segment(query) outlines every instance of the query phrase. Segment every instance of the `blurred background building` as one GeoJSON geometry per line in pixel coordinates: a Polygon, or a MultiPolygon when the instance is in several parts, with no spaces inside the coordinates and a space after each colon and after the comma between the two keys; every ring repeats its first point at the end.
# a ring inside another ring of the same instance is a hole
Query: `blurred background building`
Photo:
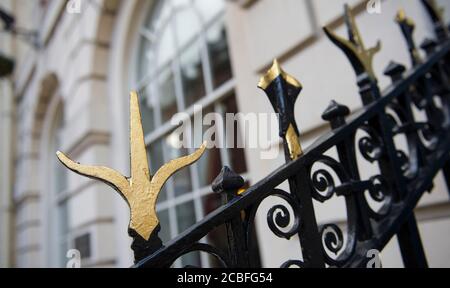
{"type": "MultiPolygon", "coordinates": [[[[194,104],[202,104],[204,113],[272,113],[272,107],[263,92],[257,90],[256,83],[274,58],[278,58],[284,69],[301,81],[304,88],[295,110],[303,145],[307,146],[329,128],[320,116],[332,98],[356,110],[361,106],[353,71],[346,58],[324,36],[321,27],[328,24],[340,33],[346,33],[343,24],[343,3],[349,3],[355,10],[356,18],[367,45],[372,45],[380,38],[384,49],[376,56],[374,66],[382,87],[386,87],[390,80],[381,74],[391,59],[409,64],[407,49],[394,18],[398,9],[403,8],[417,23],[416,41],[434,36],[430,21],[419,0],[399,0],[381,1],[381,13],[367,13],[366,1],[354,0],[126,0],[77,0],[69,2],[64,0],[0,0],[0,8],[15,16],[16,24],[29,36],[14,37],[10,33],[0,32],[0,52],[16,60],[12,76],[0,80],[0,267],[66,267],[68,249],[79,249],[83,267],[129,267],[133,261],[127,229],[129,213],[125,202],[107,186],[68,172],[57,160],[54,153],[59,149],[81,163],[106,165],[127,174],[129,169],[128,124],[128,91],[139,90],[141,97],[144,126],[152,172],[156,171],[163,163],[192,151],[174,148],[171,139],[173,128],[169,121],[176,112],[185,111],[194,117],[194,104]]],[[[224,164],[245,177],[250,186],[284,163],[283,155],[274,160],[261,160],[260,153],[263,149],[237,149],[210,149],[201,161],[175,175],[166,185],[158,203],[158,213],[162,227],[160,238],[168,241],[218,207],[221,201],[211,193],[210,184],[224,164]]],[[[438,177],[433,193],[423,198],[416,213],[430,265],[434,267],[450,267],[450,198],[442,179],[438,177]]],[[[290,241],[278,239],[268,230],[265,218],[268,206],[262,205],[257,227],[261,263],[267,267],[278,267],[291,253],[300,253],[297,238],[290,241]]],[[[337,199],[330,204],[318,206],[316,212],[319,222],[333,221],[345,226],[345,203],[337,199]]],[[[403,267],[395,238],[382,254],[383,267],[403,267]]],[[[177,262],[176,267],[191,264],[208,267],[216,265],[205,254],[191,254],[177,262]]],[[[226,240],[219,229],[204,240],[219,245],[226,240]]],[[[440,0],[447,9],[446,19],[450,19],[450,1],[440,0]]],[[[216,137],[228,137],[226,131],[216,127],[216,137]]],[[[245,138],[245,131],[236,130],[239,134],[245,138]]],[[[269,145],[281,145],[274,139],[269,145]]]]}

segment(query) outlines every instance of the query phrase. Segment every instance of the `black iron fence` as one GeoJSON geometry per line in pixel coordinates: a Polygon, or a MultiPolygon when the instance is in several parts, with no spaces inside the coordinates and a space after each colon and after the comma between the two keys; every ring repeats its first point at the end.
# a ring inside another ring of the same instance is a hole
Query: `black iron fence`
{"type": "Polygon", "coordinates": [[[405,267],[427,267],[427,262],[413,211],[422,195],[433,188],[433,179],[442,170],[448,185],[450,180],[450,34],[434,1],[422,0],[424,6],[434,24],[436,35],[434,40],[427,39],[420,46],[427,56],[422,58],[413,38],[414,23],[400,10],[396,19],[405,38],[411,57],[412,69],[407,71],[403,65],[391,62],[384,73],[392,79],[392,84],[382,92],[372,68],[372,59],[381,45],[366,50],[350,9],[346,7],[345,17],[349,35],[346,40],[325,27],[325,33],[348,57],[355,71],[363,108],[352,116],[348,107],[333,101],[321,117],[330,123],[332,131],[324,135],[304,152],[300,146],[298,129],[294,117],[294,103],[302,88],[299,82],[282,70],[276,61],[268,73],[262,78],[259,87],[265,91],[279,116],[280,130],[287,163],[242,193],[238,193],[244,185],[244,180],[228,168],[224,168],[213,184],[214,192],[222,195],[224,205],[165,245],[158,239],[158,226],[147,240],[130,228],[130,234],[135,240],[132,247],[136,257],[135,267],[169,267],[182,256],[195,251],[210,254],[224,267],[256,267],[260,266],[254,230],[256,213],[261,203],[269,197],[279,197],[285,204],[274,205],[267,213],[267,225],[278,238],[290,239],[297,234],[302,253],[287,260],[280,267],[366,267],[368,261],[367,252],[375,249],[381,251],[393,237],[397,236],[405,267]],[[336,224],[318,225],[313,202],[324,203],[336,196],[345,200],[347,230],[336,224]],[[215,247],[200,241],[220,225],[226,229],[227,239],[226,248],[215,247]],[[369,177],[361,176],[358,154],[366,161],[379,167],[379,172],[369,177]],[[277,188],[286,181],[289,185],[289,192],[277,188]],[[397,145],[397,137],[403,137],[405,145],[397,145]],[[337,151],[337,157],[330,156],[330,150],[337,151]],[[362,133],[364,137],[357,137],[357,133],[362,133]]]}

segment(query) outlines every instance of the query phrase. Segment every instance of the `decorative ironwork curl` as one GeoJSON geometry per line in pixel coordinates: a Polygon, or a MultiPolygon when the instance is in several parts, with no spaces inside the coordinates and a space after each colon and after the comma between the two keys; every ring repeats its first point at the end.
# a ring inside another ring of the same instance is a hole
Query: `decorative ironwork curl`
{"type": "Polygon", "coordinates": [[[439,134],[438,130],[429,123],[425,123],[419,131],[419,138],[421,142],[421,145],[426,149],[428,153],[435,151],[439,143],[439,134]]]}
{"type": "Polygon", "coordinates": [[[322,227],[321,231],[322,239],[324,247],[334,254],[337,255],[344,245],[344,239],[343,234],[341,230],[337,225],[333,224],[327,224],[322,227]]]}
{"type": "Polygon", "coordinates": [[[268,211],[267,218],[267,222],[270,229],[275,235],[281,238],[284,238],[288,240],[298,232],[300,226],[299,211],[300,208],[293,198],[292,195],[282,190],[276,189],[274,193],[270,196],[275,196],[281,198],[287,202],[292,208],[294,213],[294,218],[292,228],[286,232],[281,230],[280,228],[287,228],[291,222],[291,214],[287,208],[283,205],[279,204],[274,206],[268,211]]]}
{"type": "Polygon", "coordinates": [[[297,266],[299,268],[305,268],[305,263],[303,261],[297,260],[288,260],[279,267],[283,269],[287,268],[291,268],[293,266],[297,266]]]}
{"type": "Polygon", "coordinates": [[[384,203],[376,212],[370,205],[367,205],[369,215],[372,219],[376,220],[380,220],[389,214],[391,208],[393,203],[393,199],[389,189],[388,190],[387,183],[381,175],[377,175],[370,178],[371,185],[368,190],[371,199],[378,203],[384,203]]]}
{"type": "Polygon", "coordinates": [[[317,193],[314,198],[320,202],[324,202],[332,198],[333,195],[335,191],[335,184],[334,180],[332,176],[328,171],[324,169],[320,169],[320,170],[315,171],[312,177],[313,188],[314,187],[316,191],[321,192],[326,192],[324,193],[317,193]]]}
{"type": "Polygon", "coordinates": [[[254,227],[254,221],[257,212],[262,202],[269,197],[272,196],[278,197],[286,201],[291,207],[293,211],[293,221],[290,212],[286,206],[279,204],[272,207],[267,214],[267,222],[270,230],[278,237],[289,240],[293,236],[299,232],[301,221],[299,215],[300,208],[296,201],[291,194],[279,189],[274,189],[272,193],[261,199],[256,203],[252,207],[246,215],[246,230],[247,242],[251,241],[254,227]],[[281,229],[288,227],[293,222],[293,224],[289,231],[282,231],[281,229]]]}
{"type": "Polygon", "coordinates": [[[327,224],[320,227],[320,231],[322,242],[322,248],[324,257],[327,264],[338,267],[344,263],[354,254],[356,245],[356,235],[353,233],[349,233],[348,236],[346,245],[344,247],[344,237],[341,229],[335,224],[327,224]],[[330,253],[334,255],[332,257],[330,253]]]}
{"type": "Polygon", "coordinates": [[[372,184],[372,185],[369,189],[369,193],[372,199],[378,202],[381,202],[385,200],[386,200],[387,195],[382,191],[386,191],[385,181],[384,180],[381,175],[373,176],[370,180],[372,184]]]}
{"type": "MultiPolygon", "coordinates": [[[[313,173],[311,178],[312,192],[312,197],[319,202],[323,203],[332,198],[336,191],[335,181],[333,177],[330,172],[325,169],[319,169],[313,173]]],[[[311,173],[315,164],[322,164],[330,168],[337,176],[342,183],[348,182],[350,180],[346,172],[338,161],[328,156],[322,155],[311,167],[311,173]]]]}
{"type": "MultiPolygon", "coordinates": [[[[228,257],[219,249],[208,244],[200,243],[196,243],[181,253],[177,254],[179,255],[170,263],[170,266],[178,259],[190,253],[195,252],[203,252],[208,254],[212,256],[217,259],[222,267],[223,268],[231,268],[231,266],[228,257]]],[[[191,267],[195,267],[193,266],[188,266],[191,267]]]]}
{"type": "Polygon", "coordinates": [[[366,125],[359,128],[369,135],[361,138],[358,144],[361,154],[366,160],[372,163],[380,160],[384,152],[384,146],[380,136],[374,130],[374,129],[366,125]]]}

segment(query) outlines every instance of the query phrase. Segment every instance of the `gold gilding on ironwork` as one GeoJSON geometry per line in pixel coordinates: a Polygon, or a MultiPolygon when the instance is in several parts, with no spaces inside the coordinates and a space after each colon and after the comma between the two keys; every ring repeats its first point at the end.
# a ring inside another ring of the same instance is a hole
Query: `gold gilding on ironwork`
{"type": "Polygon", "coordinates": [[[400,9],[396,15],[396,19],[395,17],[396,22],[401,23],[405,23],[409,26],[414,27],[417,25],[415,23],[411,18],[407,17],[405,12],[404,9],[400,9]]]}
{"type": "Polygon", "coordinates": [[[378,41],[376,46],[367,50],[363,41],[358,27],[356,24],[355,18],[349,6],[345,5],[346,21],[347,26],[350,35],[350,39],[348,40],[336,34],[328,27],[324,27],[325,32],[333,41],[337,43],[348,52],[350,52],[360,63],[363,67],[365,71],[372,79],[377,79],[373,69],[373,64],[372,64],[374,55],[381,50],[381,43],[382,42],[378,41]]]}
{"type": "Polygon", "coordinates": [[[114,170],[106,167],[79,165],[60,152],[57,152],[57,156],[62,163],[69,169],[81,175],[99,180],[111,186],[125,199],[129,206],[131,211],[130,228],[134,230],[147,241],[159,223],[156,212],[156,202],[163,186],[168,179],[175,173],[181,169],[190,165],[198,160],[204,154],[206,147],[205,142],[197,151],[190,155],[171,161],[160,168],[154,176],[150,175],[146,149],[144,139],[144,135],[142,127],[138,96],[136,92],[132,92],[130,96],[130,117],[131,177],[127,178],[114,170]]]}
{"type": "Polygon", "coordinates": [[[237,195],[241,196],[242,195],[248,190],[246,188],[242,188],[237,191],[237,195]]]}
{"type": "Polygon", "coordinates": [[[436,0],[427,0],[428,3],[431,8],[432,9],[433,9],[435,13],[438,18],[440,23],[442,23],[443,27],[446,29],[445,21],[444,20],[445,8],[443,7],[439,7],[439,6],[436,2],[436,0]]]}
{"type": "MultiPolygon", "coordinates": [[[[395,21],[400,24],[405,24],[413,29],[416,27],[415,21],[408,17],[407,17],[405,12],[404,9],[400,9],[396,15],[395,21]]],[[[421,63],[422,61],[419,51],[418,52],[417,48],[415,48],[411,51],[412,55],[417,63],[421,63]]]]}
{"type": "Polygon", "coordinates": [[[286,142],[287,142],[290,155],[290,158],[293,160],[298,159],[303,153],[300,142],[299,137],[292,124],[290,124],[286,134],[286,142]]]}
{"type": "Polygon", "coordinates": [[[265,75],[261,78],[259,82],[258,87],[264,90],[266,90],[274,80],[280,76],[288,83],[293,86],[298,88],[302,88],[302,86],[300,82],[290,75],[285,72],[281,67],[278,62],[277,59],[275,59],[272,66],[265,75]]]}

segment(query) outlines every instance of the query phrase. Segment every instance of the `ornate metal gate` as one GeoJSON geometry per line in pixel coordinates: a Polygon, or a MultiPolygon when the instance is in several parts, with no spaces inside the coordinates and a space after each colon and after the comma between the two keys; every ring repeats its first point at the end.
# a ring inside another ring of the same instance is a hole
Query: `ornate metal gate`
{"type": "Polygon", "coordinates": [[[302,87],[300,83],[282,70],[277,61],[259,83],[259,87],[265,91],[279,118],[280,135],[284,145],[286,164],[243,192],[244,180],[228,168],[224,168],[213,183],[213,190],[222,196],[224,205],[165,245],[158,237],[160,227],[155,208],[158,195],[166,180],[174,173],[199,159],[205,150],[204,145],[192,155],[165,164],[153,177],[149,172],[139,110],[138,95],[131,93],[131,177],[127,178],[110,168],[79,165],[58,151],[58,158],[70,169],[77,173],[103,181],[117,190],[130,206],[131,212],[129,234],[134,240],[132,247],[135,253],[136,267],[170,267],[177,259],[190,252],[199,251],[211,254],[225,267],[255,267],[259,265],[254,236],[255,215],[262,201],[271,196],[282,198],[290,207],[275,205],[267,212],[267,225],[277,237],[289,239],[295,235],[299,237],[302,255],[286,261],[281,267],[367,267],[367,251],[374,249],[381,251],[392,237],[397,235],[405,267],[428,267],[413,211],[422,195],[433,188],[433,178],[442,170],[449,186],[450,178],[450,33],[435,2],[430,0],[421,0],[434,25],[437,40],[426,39],[419,47],[427,53],[423,60],[413,39],[414,23],[400,10],[396,19],[406,40],[413,68],[409,71],[401,64],[391,62],[384,73],[392,79],[392,84],[384,91],[380,90],[372,65],[372,58],[381,48],[380,42],[375,48],[366,49],[350,9],[346,6],[345,17],[350,38],[345,39],[324,28],[326,34],[334,44],[344,52],[355,70],[363,108],[351,117],[349,108],[332,101],[321,117],[330,123],[332,131],[324,135],[304,152],[301,148],[298,129],[294,116],[294,105],[302,87]],[[313,201],[324,203],[333,197],[341,197],[345,200],[348,230],[344,232],[337,224],[317,225],[313,201]],[[219,226],[226,227],[228,244],[225,250],[199,241],[219,226]],[[362,178],[356,154],[361,153],[364,160],[377,165],[381,173],[362,178]],[[406,139],[406,149],[401,149],[394,140],[399,135],[406,139]],[[276,188],[287,180],[289,184],[289,192],[276,188]],[[337,150],[337,158],[326,155],[332,149],[337,150]],[[358,140],[355,135],[362,131],[366,136],[358,140]],[[416,110],[426,116],[419,120],[416,110]],[[378,208],[373,208],[372,202],[378,202],[378,208]],[[316,169],[318,164],[327,168],[316,169]]]}

